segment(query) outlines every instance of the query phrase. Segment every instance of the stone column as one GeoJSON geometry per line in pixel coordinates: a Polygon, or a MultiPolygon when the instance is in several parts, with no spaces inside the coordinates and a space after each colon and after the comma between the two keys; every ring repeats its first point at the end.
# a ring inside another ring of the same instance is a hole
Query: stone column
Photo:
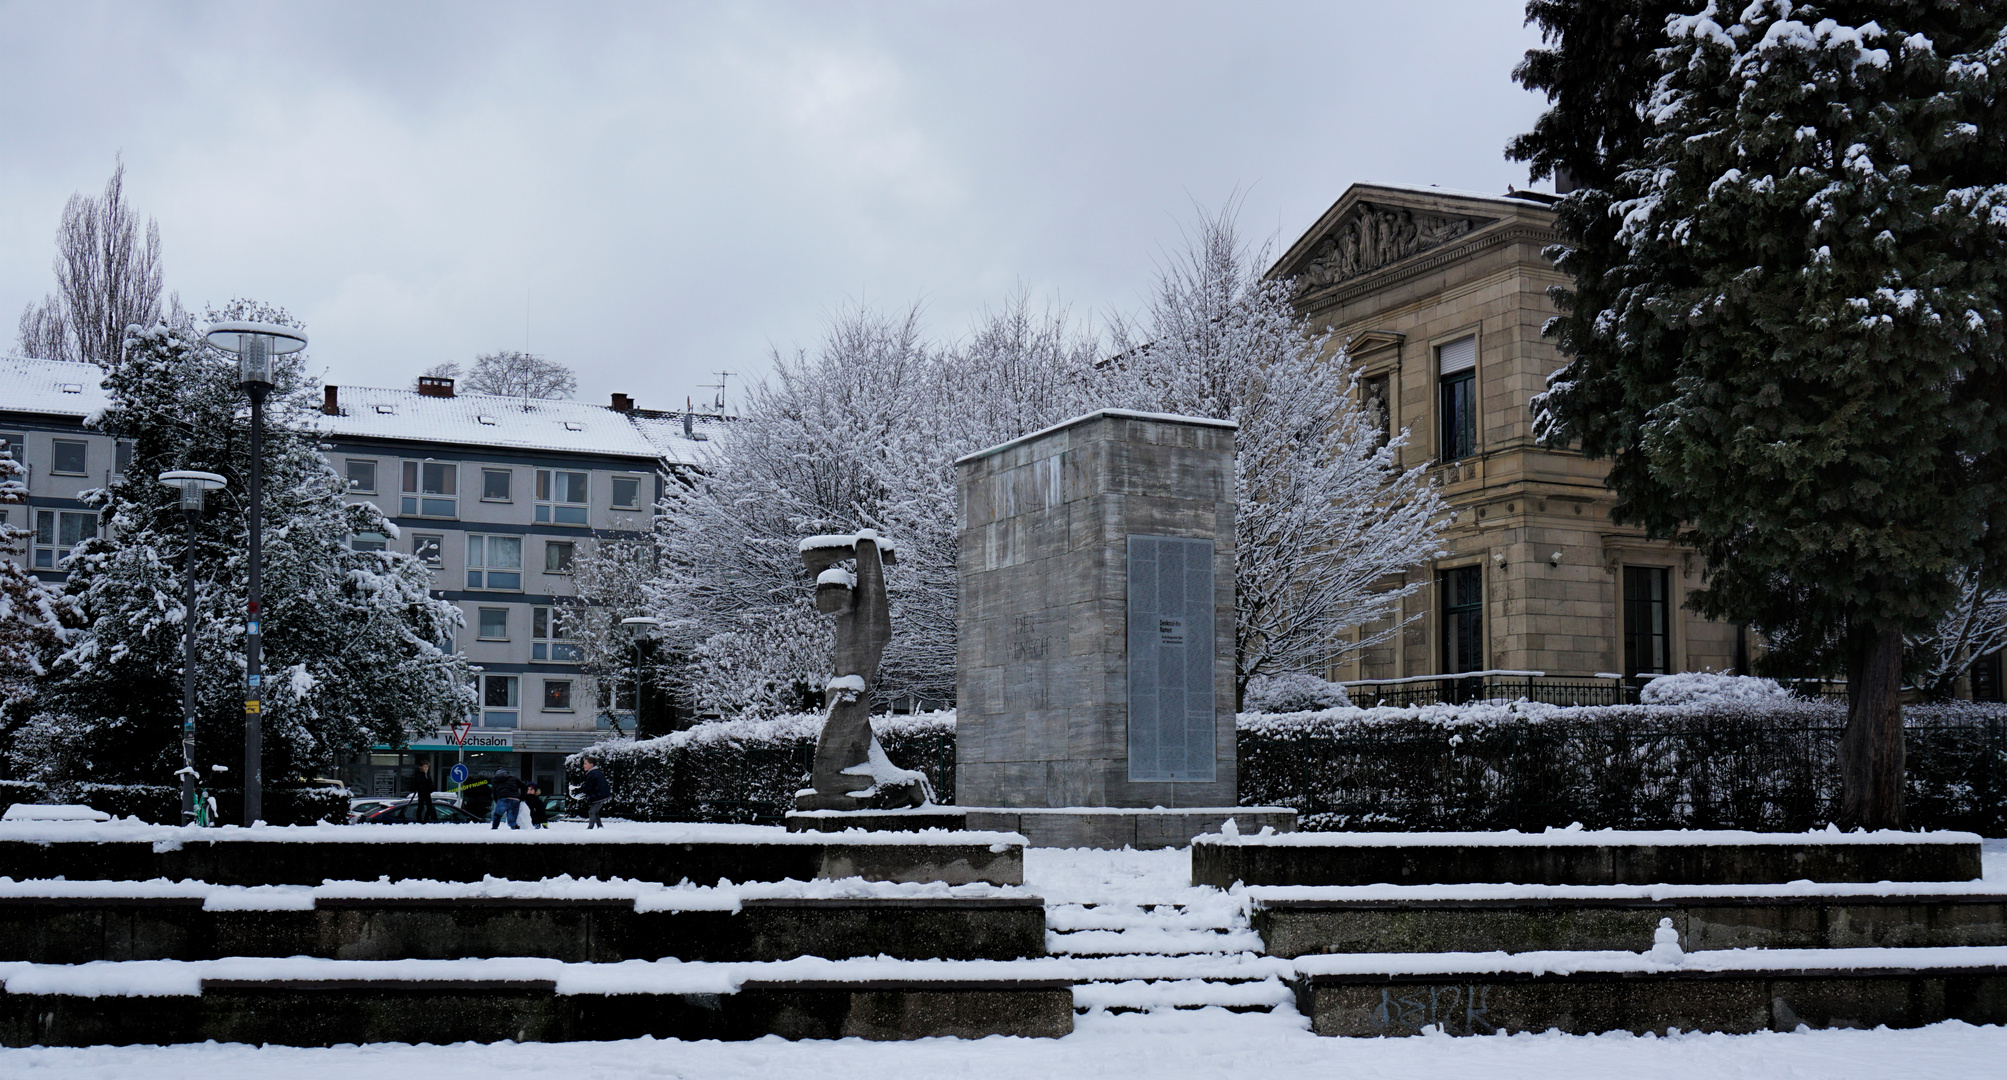
{"type": "Polygon", "coordinates": [[[1103,410],[959,460],[957,803],[967,806],[1231,807],[1237,802],[1234,717],[1234,425],[1226,421],[1103,410]]]}

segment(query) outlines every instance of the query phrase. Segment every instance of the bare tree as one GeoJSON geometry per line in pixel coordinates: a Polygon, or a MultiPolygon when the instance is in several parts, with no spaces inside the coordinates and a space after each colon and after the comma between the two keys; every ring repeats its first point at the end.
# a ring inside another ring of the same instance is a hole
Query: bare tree
{"type": "Polygon", "coordinates": [[[150,326],[160,321],[162,280],[158,223],[148,217],[144,230],[123,197],[123,163],[118,164],[100,199],[74,194],[67,203],[57,235],[56,293],[28,306],[19,322],[18,348],[23,354],[45,359],[90,361],[109,368],[119,362],[127,325],[150,326]]]}
{"type": "Polygon", "coordinates": [[[1404,623],[1387,617],[1421,582],[1404,580],[1406,571],[1433,558],[1448,513],[1420,467],[1402,471],[1394,456],[1409,434],[1397,431],[1383,442],[1380,416],[1359,395],[1356,373],[1342,353],[1327,356],[1328,335],[1315,334],[1290,304],[1291,282],[1261,278],[1266,251],[1250,254],[1238,238],[1231,206],[1201,219],[1186,248],[1163,268],[1141,326],[1116,325],[1116,357],[1137,408],[1234,420],[1238,423],[1236,482],[1236,693],[1258,676],[1315,670],[1342,654],[1386,642],[1404,623]]]}
{"type": "Polygon", "coordinates": [[[577,378],[569,366],[526,352],[507,350],[480,355],[462,385],[465,391],[526,398],[567,398],[577,389],[577,378]]]}
{"type": "Polygon", "coordinates": [[[1907,663],[1914,685],[1935,701],[1951,698],[1956,683],[1979,658],[2007,646],[2007,592],[1981,588],[1981,572],[1969,568],[1958,575],[1960,590],[1958,602],[1927,632],[1906,636],[1907,663]]]}

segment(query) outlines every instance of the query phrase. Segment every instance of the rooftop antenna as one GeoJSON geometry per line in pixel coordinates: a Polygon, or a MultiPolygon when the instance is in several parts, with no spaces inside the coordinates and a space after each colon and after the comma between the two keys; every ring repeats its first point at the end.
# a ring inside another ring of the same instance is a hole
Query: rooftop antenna
{"type": "Polygon", "coordinates": [[[699,384],[703,388],[716,390],[713,406],[718,416],[723,417],[725,413],[725,396],[726,382],[733,373],[725,371],[715,372],[721,381],[717,384],[699,384]]]}

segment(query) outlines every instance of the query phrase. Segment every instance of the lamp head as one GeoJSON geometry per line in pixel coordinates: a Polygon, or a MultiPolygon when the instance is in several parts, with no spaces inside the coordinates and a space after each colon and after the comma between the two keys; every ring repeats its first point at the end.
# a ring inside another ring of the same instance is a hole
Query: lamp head
{"type": "Polygon", "coordinates": [[[226,483],[225,478],[215,473],[187,470],[175,470],[159,473],[157,479],[163,485],[178,490],[180,494],[180,507],[185,511],[200,513],[203,508],[206,490],[221,489],[226,483]]]}
{"type": "Polygon", "coordinates": [[[205,340],[214,347],[238,356],[240,384],[246,386],[257,385],[269,388],[273,383],[273,360],[276,356],[299,351],[307,346],[306,334],[294,328],[274,324],[236,321],[213,324],[205,334],[205,340]]]}

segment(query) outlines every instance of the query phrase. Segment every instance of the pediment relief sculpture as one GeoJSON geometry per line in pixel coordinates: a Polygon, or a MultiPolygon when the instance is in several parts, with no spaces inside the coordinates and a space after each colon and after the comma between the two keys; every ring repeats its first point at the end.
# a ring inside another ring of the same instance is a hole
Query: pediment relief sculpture
{"type": "Polygon", "coordinates": [[[1448,242],[1491,223],[1493,219],[1435,214],[1408,208],[1360,202],[1315,246],[1296,278],[1299,292],[1348,280],[1448,242]]]}

